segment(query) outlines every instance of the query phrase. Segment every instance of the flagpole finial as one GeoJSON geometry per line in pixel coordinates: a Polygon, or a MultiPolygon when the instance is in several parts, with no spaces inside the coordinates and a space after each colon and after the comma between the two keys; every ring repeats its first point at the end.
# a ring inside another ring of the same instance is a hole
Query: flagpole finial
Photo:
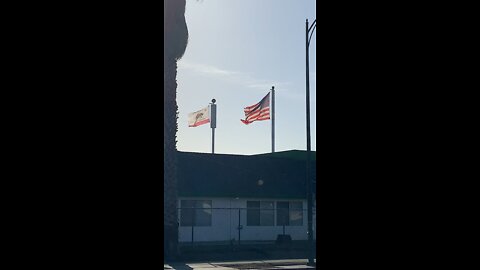
{"type": "Polygon", "coordinates": [[[210,100],[212,101],[212,105],[213,104],[217,101],[214,99],[210,100]]]}

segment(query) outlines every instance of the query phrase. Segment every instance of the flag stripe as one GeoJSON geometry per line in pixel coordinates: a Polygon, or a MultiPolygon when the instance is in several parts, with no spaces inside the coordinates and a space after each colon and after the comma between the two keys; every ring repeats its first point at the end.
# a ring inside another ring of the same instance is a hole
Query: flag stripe
{"type": "Polygon", "coordinates": [[[210,122],[210,119],[204,119],[204,120],[196,122],[192,125],[189,125],[189,127],[196,127],[210,122]]]}
{"type": "Polygon", "coordinates": [[[251,121],[252,119],[266,116],[270,116],[270,112],[268,111],[269,112],[261,113],[257,113],[253,115],[248,116],[246,119],[251,121]]]}
{"type": "Polygon", "coordinates": [[[268,120],[270,119],[270,117],[260,117],[262,118],[258,118],[251,121],[249,120],[245,120],[241,119],[242,122],[247,123],[245,124],[252,123],[253,121],[268,120]]]}
{"type": "Polygon", "coordinates": [[[261,114],[270,113],[270,110],[268,109],[260,111],[257,112],[254,112],[248,115],[247,117],[255,116],[261,114]]]}
{"type": "MultiPolygon", "coordinates": [[[[257,110],[244,110],[244,112],[247,114],[255,111],[259,111],[257,110]]],[[[271,108],[267,107],[266,108],[262,108],[260,111],[264,110],[268,110],[271,108]]]]}
{"type": "Polygon", "coordinates": [[[256,119],[266,117],[270,118],[270,115],[268,114],[266,115],[261,115],[254,117],[248,118],[245,120],[252,121],[256,119]]]}
{"type": "Polygon", "coordinates": [[[258,103],[253,106],[245,108],[244,111],[247,112],[253,111],[258,109],[261,104],[259,103],[258,103]]]}
{"type": "Polygon", "coordinates": [[[265,118],[261,118],[255,119],[255,121],[259,121],[268,120],[271,118],[269,117],[265,118]]]}
{"type": "Polygon", "coordinates": [[[252,111],[246,112],[244,113],[249,114],[261,111],[268,110],[271,108],[267,107],[265,108],[259,109],[252,111]]]}
{"type": "Polygon", "coordinates": [[[267,111],[261,111],[252,113],[247,116],[248,117],[259,116],[257,115],[263,114],[267,114],[271,111],[269,110],[265,110],[267,111]]]}

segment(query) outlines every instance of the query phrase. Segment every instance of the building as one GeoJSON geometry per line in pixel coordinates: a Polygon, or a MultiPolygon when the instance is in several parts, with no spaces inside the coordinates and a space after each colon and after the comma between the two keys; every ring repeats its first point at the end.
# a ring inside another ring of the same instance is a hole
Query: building
{"type": "MultiPolygon", "coordinates": [[[[278,234],[289,234],[293,240],[307,240],[307,209],[305,180],[306,176],[306,151],[297,150],[251,156],[178,152],[178,172],[179,242],[211,242],[242,241],[275,241],[278,234]]],[[[315,152],[312,152],[312,177],[316,178],[315,152]]],[[[314,240],[315,238],[315,207],[314,209],[314,240]]]]}

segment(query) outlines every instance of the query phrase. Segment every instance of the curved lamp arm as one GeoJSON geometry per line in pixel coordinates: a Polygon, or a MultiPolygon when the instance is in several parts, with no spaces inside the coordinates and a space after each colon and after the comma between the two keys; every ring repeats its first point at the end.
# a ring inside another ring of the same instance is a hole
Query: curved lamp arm
{"type": "Polygon", "coordinates": [[[309,27],[308,31],[309,33],[311,29],[311,31],[308,41],[307,45],[309,46],[311,38],[316,27],[316,18],[310,27],[309,27]],[[313,30],[312,28],[313,26],[313,30]]]}

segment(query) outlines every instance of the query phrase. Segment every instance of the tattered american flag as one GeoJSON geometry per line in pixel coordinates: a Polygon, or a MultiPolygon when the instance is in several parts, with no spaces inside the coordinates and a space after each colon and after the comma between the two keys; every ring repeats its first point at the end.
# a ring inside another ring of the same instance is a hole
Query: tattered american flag
{"type": "Polygon", "coordinates": [[[242,122],[247,125],[255,121],[267,120],[270,119],[270,93],[268,93],[260,102],[254,105],[244,108],[245,116],[245,120],[241,119],[242,122]]]}

